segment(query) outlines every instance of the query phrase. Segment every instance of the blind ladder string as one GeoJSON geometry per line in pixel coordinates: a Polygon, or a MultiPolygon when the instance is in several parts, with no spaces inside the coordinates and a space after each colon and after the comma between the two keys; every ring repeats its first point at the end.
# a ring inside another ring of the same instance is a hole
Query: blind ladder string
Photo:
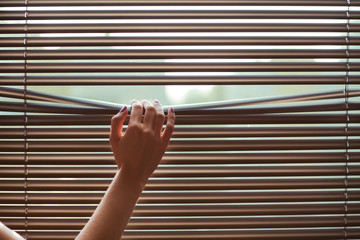
{"type": "Polygon", "coordinates": [[[25,20],[24,33],[24,78],[23,82],[24,86],[24,120],[24,229],[25,231],[24,236],[26,240],[28,239],[28,195],[27,191],[28,165],[28,151],[27,130],[28,119],[27,112],[27,67],[28,69],[27,62],[27,55],[28,21],[28,0],[25,0],[25,11],[24,16],[25,20]]]}
{"type": "Polygon", "coordinates": [[[346,115],[345,126],[345,165],[344,194],[344,240],[346,240],[348,236],[347,237],[347,232],[348,218],[347,220],[348,212],[348,205],[347,207],[348,199],[348,179],[349,169],[348,165],[349,159],[349,136],[348,132],[349,124],[349,78],[350,64],[349,60],[350,56],[349,51],[350,40],[349,42],[350,28],[349,24],[350,18],[350,0],[347,0],[347,6],[346,17],[347,17],[346,26],[346,71],[344,89],[345,111],[346,115]]]}

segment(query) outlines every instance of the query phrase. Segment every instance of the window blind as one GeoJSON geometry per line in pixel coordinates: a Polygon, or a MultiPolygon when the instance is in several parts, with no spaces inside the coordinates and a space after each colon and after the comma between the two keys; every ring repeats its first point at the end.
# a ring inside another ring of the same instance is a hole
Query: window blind
{"type": "Polygon", "coordinates": [[[359,51],[359,0],[323,0],[222,0],[138,0],[130,1],[108,0],[36,0],[20,1],[14,0],[0,2],[0,151],[0,221],[29,239],[73,239],[88,220],[116,171],[108,141],[110,117],[121,108],[120,104],[57,95],[30,90],[33,86],[86,85],[154,85],[190,84],[241,85],[308,85],[335,86],[338,90],[249,99],[236,100],[176,106],[177,122],[172,141],[161,163],[147,184],[122,239],[360,239],[360,174],[359,51]]]}

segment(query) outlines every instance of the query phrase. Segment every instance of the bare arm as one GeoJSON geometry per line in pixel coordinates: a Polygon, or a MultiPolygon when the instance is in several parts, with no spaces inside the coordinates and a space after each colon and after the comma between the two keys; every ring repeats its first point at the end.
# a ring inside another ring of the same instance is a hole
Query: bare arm
{"type": "Polygon", "coordinates": [[[24,240],[21,236],[14,231],[8,228],[3,224],[0,221],[0,239],[3,240],[24,240]]]}
{"type": "Polygon", "coordinates": [[[136,203],[148,179],[159,163],[167,147],[174,128],[175,116],[172,108],[169,112],[167,124],[163,133],[162,128],[164,121],[164,114],[161,105],[156,101],[152,104],[146,100],[141,103],[137,101],[133,101],[130,119],[126,132],[122,134],[122,126],[128,112],[127,108],[123,108],[119,113],[112,118],[110,141],[116,162],[118,166],[118,170],[112,182],[100,203],[89,221],[77,237],[76,240],[99,240],[103,239],[112,240],[119,240],[130,218],[136,203]],[[142,116],[143,108],[145,108],[144,120],[142,122],[142,116]]]}

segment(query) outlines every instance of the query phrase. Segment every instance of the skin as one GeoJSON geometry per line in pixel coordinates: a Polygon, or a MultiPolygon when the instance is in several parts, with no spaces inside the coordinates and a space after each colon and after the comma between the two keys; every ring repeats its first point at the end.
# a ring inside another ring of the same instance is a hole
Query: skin
{"type": "MultiPolygon", "coordinates": [[[[131,101],[132,109],[127,130],[123,133],[123,123],[129,111],[126,107],[112,118],[111,123],[110,142],[116,163],[118,167],[113,180],[97,208],[88,222],[76,238],[76,240],[120,240],[127,225],[136,204],[149,178],[157,167],[168,145],[174,129],[175,119],[175,115],[172,108],[169,110],[167,123],[164,132],[162,129],[164,123],[165,117],[161,104],[155,100],[153,104],[145,100],[141,102],[137,101],[131,101]],[[145,109],[144,120],[142,116],[145,109]]],[[[0,224],[0,239],[9,240],[18,240],[23,239],[5,226],[0,224]]]]}

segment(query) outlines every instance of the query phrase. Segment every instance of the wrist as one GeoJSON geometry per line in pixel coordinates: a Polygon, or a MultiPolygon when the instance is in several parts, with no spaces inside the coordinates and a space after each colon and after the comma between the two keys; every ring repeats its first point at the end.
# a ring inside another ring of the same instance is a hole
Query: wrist
{"type": "Polygon", "coordinates": [[[121,182],[123,182],[126,186],[131,188],[132,189],[142,191],[144,188],[146,184],[148,179],[146,178],[142,178],[135,174],[131,171],[127,171],[124,167],[118,167],[118,169],[117,174],[121,182]]]}

